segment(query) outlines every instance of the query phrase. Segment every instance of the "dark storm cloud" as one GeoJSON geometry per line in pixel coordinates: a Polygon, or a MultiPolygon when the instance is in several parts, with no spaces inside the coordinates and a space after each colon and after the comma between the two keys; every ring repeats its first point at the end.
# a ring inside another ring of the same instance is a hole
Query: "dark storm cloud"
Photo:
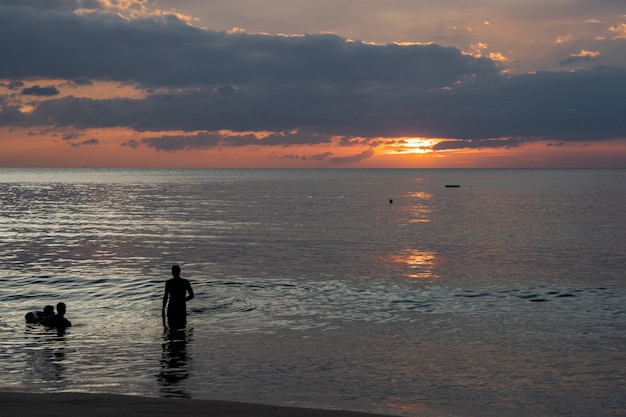
{"type": "MultiPolygon", "coordinates": [[[[207,31],[190,26],[174,16],[154,17],[130,20],[108,13],[74,14],[71,9],[43,10],[29,4],[25,6],[4,7],[0,4],[0,46],[3,51],[0,73],[14,78],[43,77],[73,79],[84,77],[137,83],[149,87],[213,86],[219,88],[226,86],[253,83],[284,83],[351,84],[366,82],[415,82],[425,88],[446,86],[473,72],[494,72],[492,62],[466,57],[456,49],[433,45],[408,47],[389,45],[378,47],[357,42],[347,42],[336,35],[310,35],[299,37],[256,35],[207,31]]],[[[64,6],[72,2],[57,2],[64,6]]]]}
{"type": "Polygon", "coordinates": [[[455,140],[443,141],[438,143],[431,148],[434,150],[448,150],[468,148],[472,148],[476,149],[481,148],[508,148],[520,146],[524,141],[523,139],[494,139],[472,140],[455,140]]]}
{"type": "MultiPolygon", "coordinates": [[[[626,70],[608,67],[572,72],[554,73],[548,72],[503,78],[484,86],[478,83],[453,91],[449,98],[439,97],[442,102],[449,105],[448,111],[430,113],[434,128],[432,132],[442,137],[472,139],[508,138],[524,141],[541,138],[560,140],[586,140],[619,138],[626,136],[626,120],[623,116],[623,96],[626,92],[626,70]]],[[[499,140],[492,145],[501,145],[499,140]]]]}
{"type": "MultiPolygon", "coordinates": [[[[21,113],[17,104],[7,101],[0,112],[0,124],[30,126],[51,124],[76,128],[129,127],[138,131],[174,130],[194,133],[126,142],[132,148],[141,144],[166,151],[223,147],[328,143],[335,136],[345,145],[363,144],[356,137],[426,136],[459,140],[442,143],[439,148],[515,146],[525,141],[544,139],[559,141],[608,139],[626,136],[626,123],[621,104],[626,93],[626,70],[608,67],[572,72],[547,72],[510,76],[501,75],[495,61],[469,56],[454,48],[435,45],[375,45],[349,41],[334,35],[310,35],[295,37],[218,32],[195,28],[172,15],[129,19],[102,10],[75,14],[72,1],[28,2],[0,0],[0,47],[3,51],[0,75],[10,80],[58,78],[78,85],[99,81],[115,81],[151,91],[144,99],[97,99],[73,96],[48,99],[37,104],[33,113],[21,113]],[[279,132],[264,137],[210,133],[222,130],[279,132]]],[[[371,156],[368,150],[348,162],[371,156]]]]}
{"type": "MultiPolygon", "coordinates": [[[[447,90],[420,92],[406,88],[368,94],[356,90],[343,95],[330,91],[301,91],[297,95],[290,87],[269,89],[257,88],[227,97],[212,92],[193,90],[170,95],[154,94],[142,100],[117,99],[101,100],[71,97],[49,100],[40,104],[32,115],[22,115],[6,107],[4,112],[34,125],[53,120],[58,124],[77,128],[127,126],[140,130],[155,130],[212,131],[224,129],[236,131],[286,131],[299,128],[306,132],[317,131],[320,136],[284,135],[271,136],[265,142],[279,145],[291,143],[315,143],[332,135],[339,135],[350,141],[353,136],[373,137],[380,136],[423,136],[480,140],[498,138],[570,140],[612,139],[625,136],[626,124],[621,104],[626,91],[626,71],[615,68],[598,68],[594,70],[558,73],[541,73],[510,77],[491,78],[489,82],[478,80],[447,90]]],[[[255,138],[238,137],[231,140],[232,145],[260,144],[255,138]]],[[[466,142],[498,145],[502,142],[466,142]]]]}
{"type": "Polygon", "coordinates": [[[211,149],[219,146],[221,142],[221,136],[215,134],[207,133],[205,134],[198,134],[191,136],[167,136],[143,139],[142,142],[148,146],[158,150],[167,151],[192,150],[211,149]]]}
{"type": "Polygon", "coordinates": [[[59,90],[53,86],[44,87],[36,86],[24,88],[21,93],[22,95],[37,96],[45,97],[46,96],[54,96],[60,94],[59,90]]]}

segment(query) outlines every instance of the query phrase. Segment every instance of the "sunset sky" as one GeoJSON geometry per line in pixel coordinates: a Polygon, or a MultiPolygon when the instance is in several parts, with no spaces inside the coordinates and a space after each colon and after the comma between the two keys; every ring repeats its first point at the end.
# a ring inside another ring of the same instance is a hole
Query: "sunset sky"
{"type": "Polygon", "coordinates": [[[0,0],[0,166],[9,167],[552,167],[626,167],[626,2],[622,0],[323,0],[0,0]]]}

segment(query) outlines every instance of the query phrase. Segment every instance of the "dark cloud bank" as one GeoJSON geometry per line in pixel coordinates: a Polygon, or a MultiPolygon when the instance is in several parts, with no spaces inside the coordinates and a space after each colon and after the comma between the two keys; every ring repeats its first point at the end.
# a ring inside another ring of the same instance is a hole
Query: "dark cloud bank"
{"type": "Polygon", "coordinates": [[[279,36],[218,32],[196,28],[171,15],[126,19],[101,8],[96,0],[81,2],[89,13],[74,13],[76,2],[67,0],[0,0],[0,78],[6,79],[5,91],[39,98],[34,112],[23,114],[0,95],[0,124],[6,126],[54,125],[81,128],[125,126],[141,131],[178,130],[194,134],[147,139],[142,144],[163,150],[202,149],[223,146],[309,144],[329,142],[333,137],[342,137],[344,145],[353,143],[353,138],[420,136],[456,139],[438,144],[438,148],[518,146],[521,142],[543,139],[558,141],[591,141],[626,137],[626,118],[623,114],[623,99],[626,95],[626,69],[607,66],[572,72],[547,72],[524,75],[504,76],[494,61],[465,55],[455,48],[433,45],[374,45],[349,41],[334,35],[279,36]],[[69,81],[75,87],[98,81],[111,81],[134,85],[149,92],[145,99],[97,99],[58,96],[63,86],[24,86],[27,81],[58,79],[69,81]],[[259,139],[252,135],[223,136],[213,133],[195,134],[199,131],[213,132],[218,130],[278,132],[259,139]]]}

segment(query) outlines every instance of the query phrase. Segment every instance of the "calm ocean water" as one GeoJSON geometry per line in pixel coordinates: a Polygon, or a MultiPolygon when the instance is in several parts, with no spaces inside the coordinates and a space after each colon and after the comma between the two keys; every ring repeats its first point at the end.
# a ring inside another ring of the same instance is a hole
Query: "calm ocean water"
{"type": "Polygon", "coordinates": [[[626,410],[626,170],[180,170],[0,169],[0,390],[70,391],[229,400],[418,415],[425,404],[467,404],[487,410],[508,409],[530,416],[625,416],[626,410]],[[160,310],[163,287],[172,264],[179,263],[197,295],[188,305],[189,323],[184,333],[168,334],[161,325],[160,310]],[[73,326],[64,336],[24,323],[24,313],[64,300],[73,326]]]}

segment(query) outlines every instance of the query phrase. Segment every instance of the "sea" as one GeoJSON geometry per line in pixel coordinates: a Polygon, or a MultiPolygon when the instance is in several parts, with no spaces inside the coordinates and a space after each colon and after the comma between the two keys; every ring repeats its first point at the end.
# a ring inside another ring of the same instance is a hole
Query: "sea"
{"type": "Polygon", "coordinates": [[[626,415],[626,169],[35,169],[1,168],[0,179],[0,391],[108,393],[152,397],[211,399],[329,409],[345,409],[406,416],[436,415],[437,407],[467,407],[473,411],[441,414],[448,416],[493,416],[497,415],[595,417],[626,415]],[[196,294],[187,304],[188,322],[185,330],[164,328],[161,313],[164,285],[176,263],[196,294]],[[72,326],[64,333],[25,323],[24,314],[63,301],[72,326]]]}

